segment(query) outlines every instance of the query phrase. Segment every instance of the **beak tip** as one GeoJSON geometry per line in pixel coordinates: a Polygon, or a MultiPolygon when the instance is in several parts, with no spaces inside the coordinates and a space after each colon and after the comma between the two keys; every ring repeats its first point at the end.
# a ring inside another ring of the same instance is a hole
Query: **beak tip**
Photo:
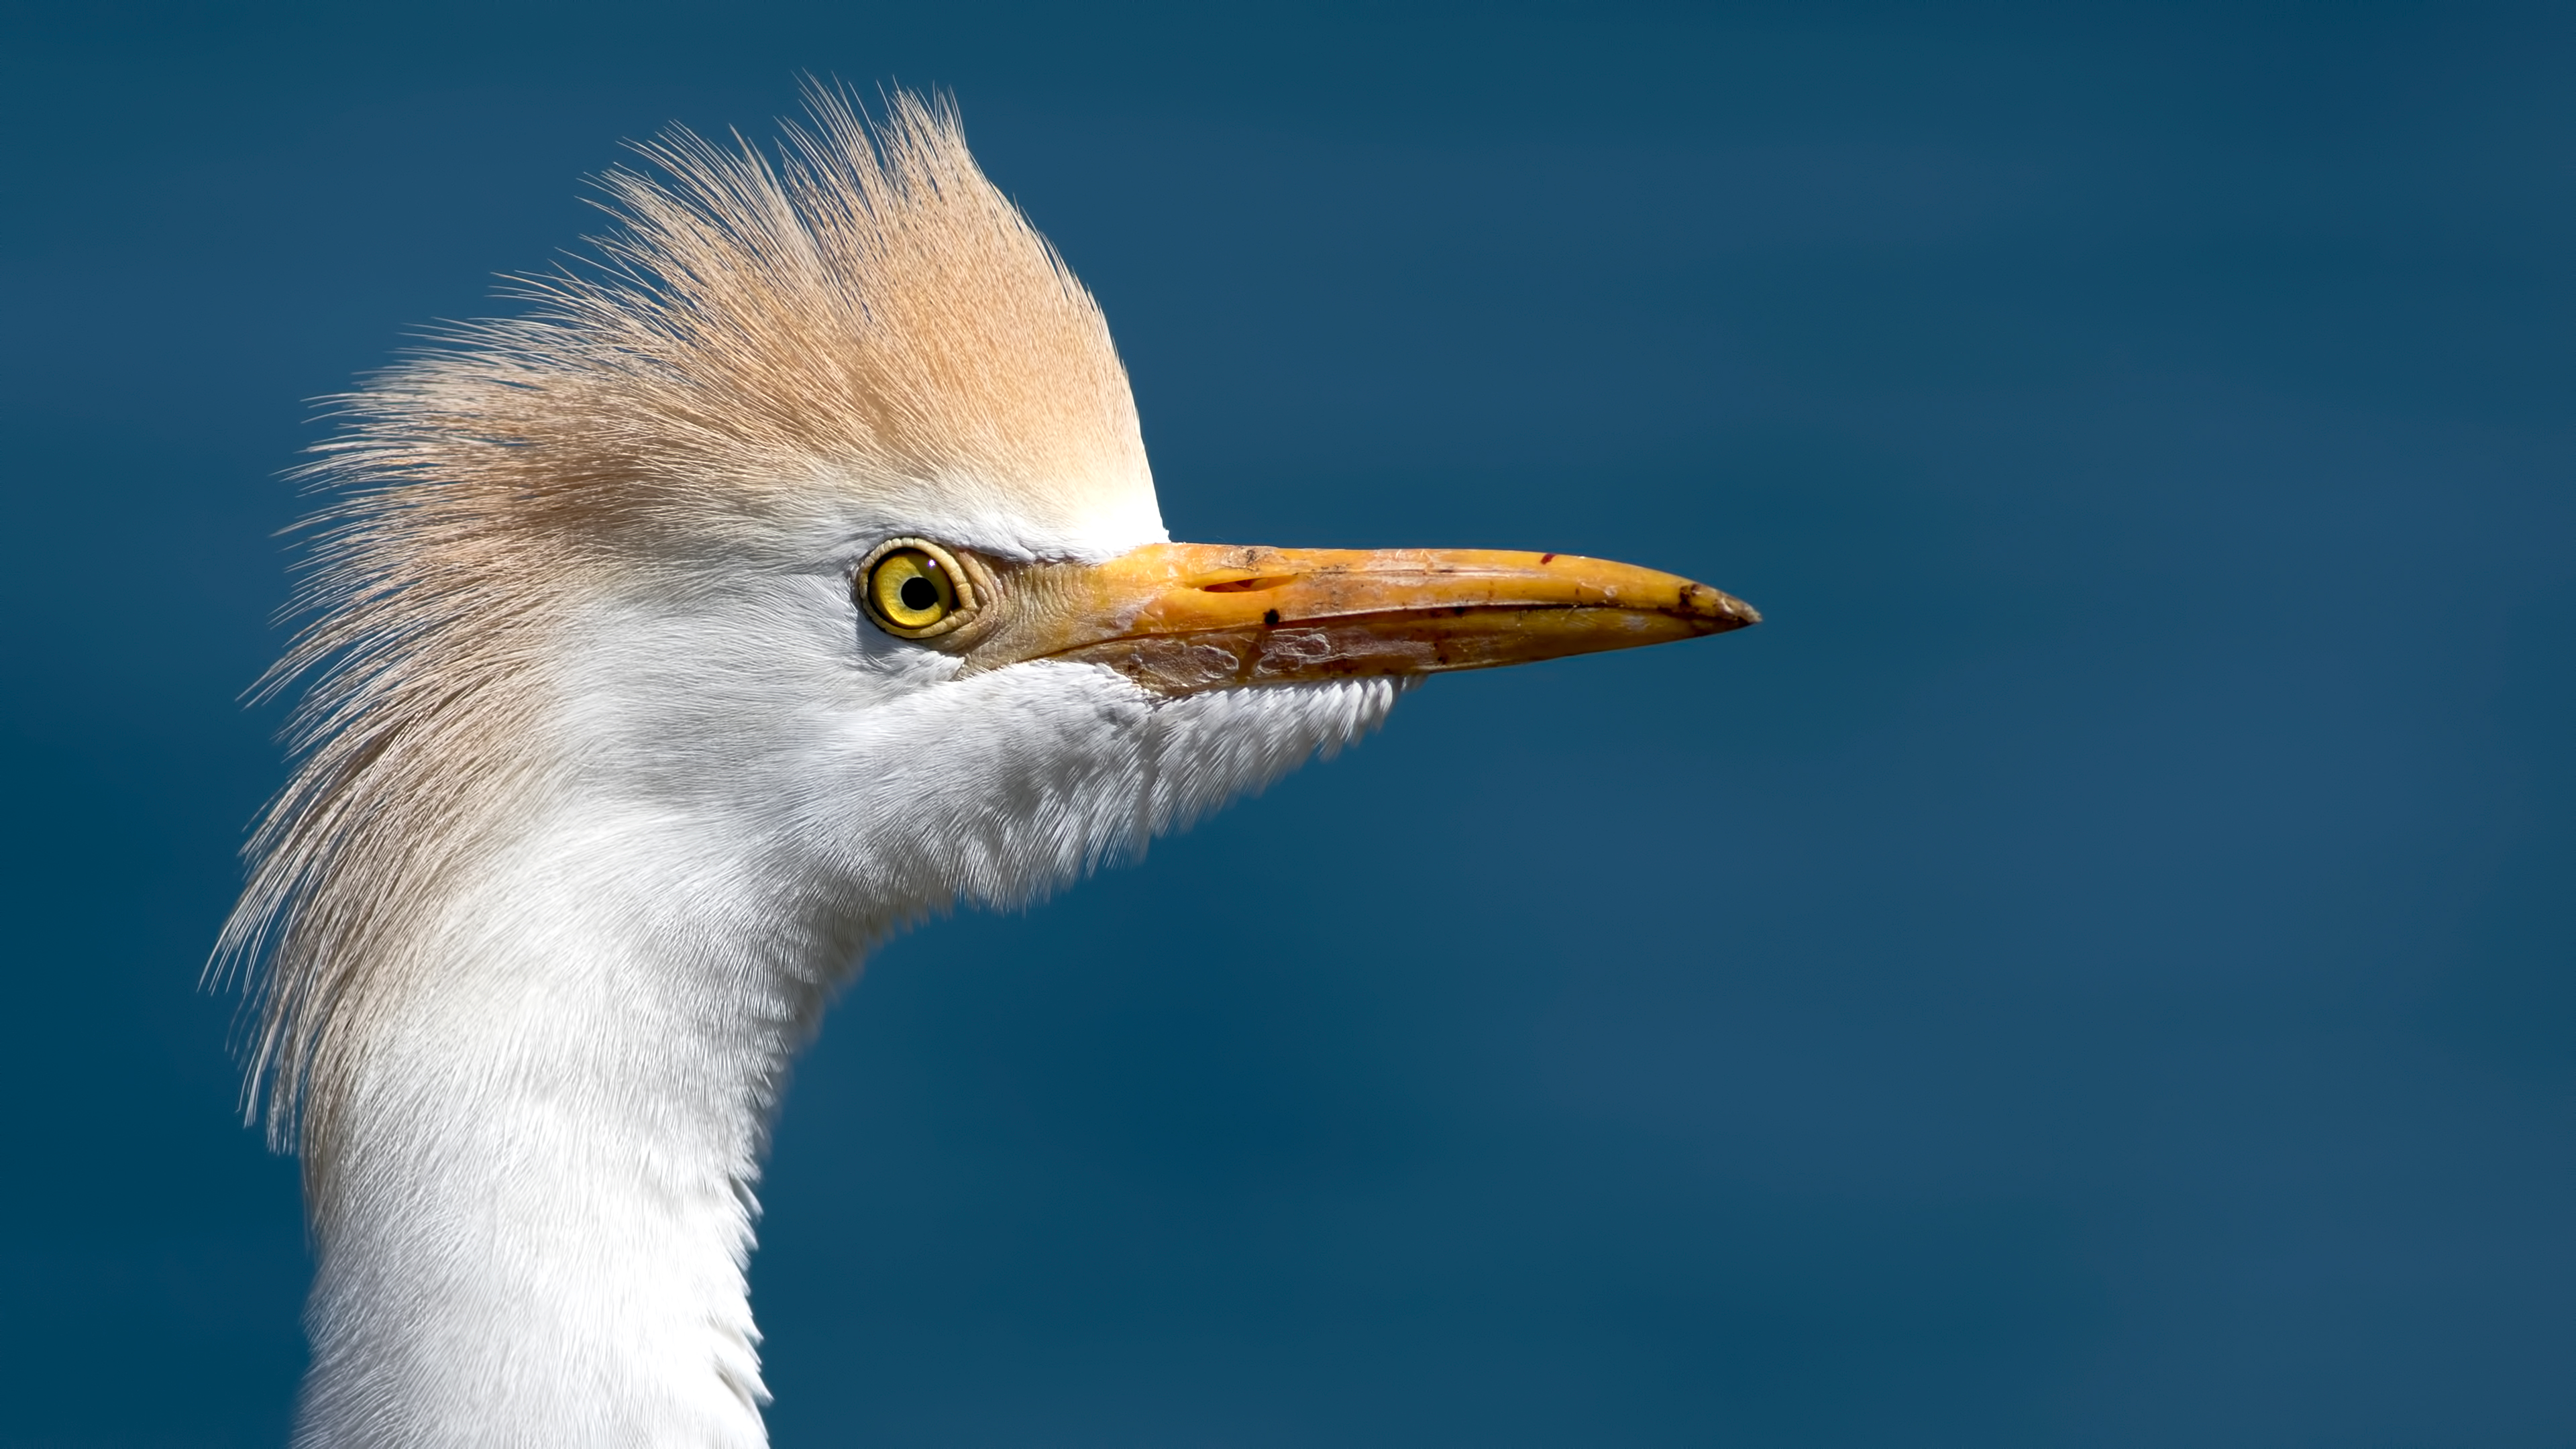
{"type": "Polygon", "coordinates": [[[1682,606],[1698,622],[1705,625],[1705,633],[1725,632],[1762,623],[1762,615],[1750,604],[1724,592],[1704,585],[1689,584],[1682,591],[1682,606]]]}

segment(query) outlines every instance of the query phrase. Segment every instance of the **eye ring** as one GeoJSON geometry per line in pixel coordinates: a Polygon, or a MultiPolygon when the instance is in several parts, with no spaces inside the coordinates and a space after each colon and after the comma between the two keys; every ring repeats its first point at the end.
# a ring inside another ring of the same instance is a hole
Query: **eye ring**
{"type": "Polygon", "coordinates": [[[937,543],[917,538],[890,539],[872,550],[853,571],[852,592],[863,612],[884,632],[905,639],[928,639],[948,633],[967,623],[980,607],[974,574],[951,552],[937,543]]]}

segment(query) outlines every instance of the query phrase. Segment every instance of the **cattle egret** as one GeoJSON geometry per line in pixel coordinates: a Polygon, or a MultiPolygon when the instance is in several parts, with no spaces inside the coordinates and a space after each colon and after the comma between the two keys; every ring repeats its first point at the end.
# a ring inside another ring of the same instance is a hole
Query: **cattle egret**
{"type": "Polygon", "coordinates": [[[217,959],[247,966],[254,1013],[251,1108],[302,1160],[317,1264],[298,1446],[756,1446],[766,1441],[746,1274],[763,1146],[789,1063],[866,950],[906,922],[954,904],[1022,904],[1371,729],[1421,676],[1697,637],[1757,622],[1755,611],[1716,589],[1641,568],[1560,554],[1214,546],[1167,541],[1127,379],[1095,302],[970,158],[952,107],[897,93],[875,125],[829,95],[769,153],[671,133],[603,183],[618,222],[598,266],[536,282],[528,316],[467,326],[355,392],[314,470],[340,489],[318,522],[300,598],[311,619],[272,677],[308,681],[290,736],[297,768],[250,843],[251,873],[217,959]]]}

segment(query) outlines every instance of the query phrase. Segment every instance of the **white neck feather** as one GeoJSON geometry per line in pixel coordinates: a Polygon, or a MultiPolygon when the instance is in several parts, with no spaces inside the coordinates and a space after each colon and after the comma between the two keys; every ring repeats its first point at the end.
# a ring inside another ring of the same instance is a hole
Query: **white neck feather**
{"type": "Polygon", "coordinates": [[[907,919],[957,902],[1018,905],[1375,726],[1401,688],[1384,678],[1157,699],[1102,667],[1037,663],[965,678],[926,672],[854,629],[831,583],[793,578],[729,593],[720,608],[685,617],[625,610],[559,665],[545,757],[480,860],[406,921],[347,1028],[351,1048],[307,1139],[319,1268],[309,1319],[316,1349],[297,1435],[298,1448],[760,1446],[762,1389],[745,1281],[764,1139],[787,1064],[864,948],[907,919]],[[778,642],[765,655],[728,646],[743,638],[778,642]]]}
{"type": "Polygon", "coordinates": [[[729,932],[706,911],[717,881],[671,879],[678,821],[562,821],[531,834],[462,891],[416,946],[438,959],[438,973],[370,1024],[369,1068],[333,1115],[315,1214],[321,1260],[310,1314],[316,1350],[298,1442],[311,1445],[752,1446],[762,1444],[760,1375],[744,1274],[752,1243],[753,1187],[776,1085],[821,995],[760,955],[784,947],[777,919],[729,932]]]}

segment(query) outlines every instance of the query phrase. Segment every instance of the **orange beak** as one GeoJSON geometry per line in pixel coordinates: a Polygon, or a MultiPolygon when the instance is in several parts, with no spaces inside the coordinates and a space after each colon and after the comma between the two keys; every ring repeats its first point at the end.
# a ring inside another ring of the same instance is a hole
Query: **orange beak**
{"type": "Polygon", "coordinates": [[[1701,637],[1760,622],[1753,607],[1714,588],[1645,568],[1570,555],[1477,550],[1301,550],[1157,543],[1100,564],[992,565],[1013,603],[997,627],[964,650],[970,673],[1042,657],[1104,664],[1163,694],[1301,680],[1420,674],[1497,666],[1701,637]]]}

